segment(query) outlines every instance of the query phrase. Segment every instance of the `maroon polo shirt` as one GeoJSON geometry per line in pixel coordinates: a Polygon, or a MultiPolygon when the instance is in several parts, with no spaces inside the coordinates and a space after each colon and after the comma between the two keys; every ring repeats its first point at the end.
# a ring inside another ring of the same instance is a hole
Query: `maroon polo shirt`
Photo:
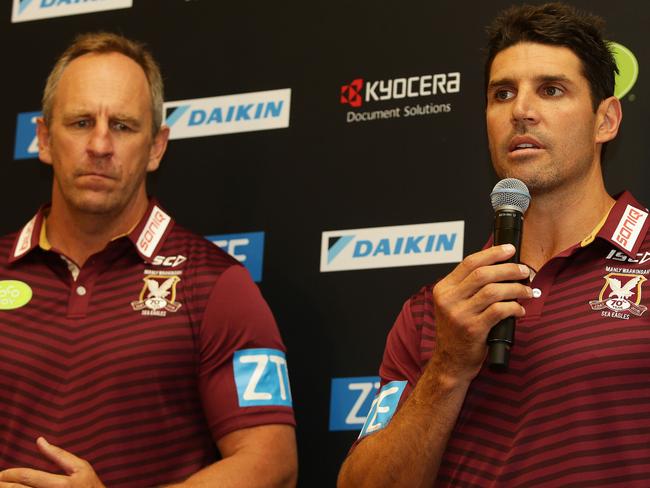
{"type": "Polygon", "coordinates": [[[38,245],[44,216],[42,209],[19,233],[0,239],[0,395],[0,469],[21,466],[60,472],[36,449],[35,440],[39,436],[89,461],[107,486],[137,487],[156,486],[180,480],[218,459],[215,441],[234,430],[265,424],[295,424],[291,406],[240,406],[233,370],[233,353],[258,348],[285,351],[271,312],[244,267],[212,243],[179,227],[155,201],[151,201],[146,214],[130,234],[111,241],[104,250],[90,257],[81,269],[52,249],[38,245]],[[25,286],[33,292],[30,300],[26,301],[25,286]]]}
{"type": "MultiPolygon", "coordinates": [[[[627,192],[620,196],[594,239],[587,239],[554,257],[539,270],[530,285],[542,294],[538,299],[521,300],[527,315],[517,321],[516,337],[507,373],[495,373],[484,367],[471,385],[443,458],[436,486],[463,487],[633,486],[650,487],[650,310],[650,243],[648,211],[627,192]]],[[[431,289],[429,285],[407,301],[388,338],[381,369],[382,385],[392,381],[408,381],[399,403],[405,400],[418,380],[435,346],[435,328],[431,289]]]]}

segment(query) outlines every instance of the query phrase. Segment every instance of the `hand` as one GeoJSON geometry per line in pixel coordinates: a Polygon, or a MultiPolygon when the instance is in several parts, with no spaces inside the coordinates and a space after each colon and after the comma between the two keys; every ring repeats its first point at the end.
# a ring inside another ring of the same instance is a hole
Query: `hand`
{"type": "Polygon", "coordinates": [[[60,448],[50,444],[41,436],[36,442],[39,449],[46,457],[61,467],[66,474],[64,475],[55,474],[28,468],[11,468],[0,472],[0,488],[105,488],[88,462],[60,448]]]}
{"type": "Polygon", "coordinates": [[[436,324],[436,352],[439,360],[436,364],[445,366],[445,373],[453,378],[470,381],[478,374],[487,353],[486,341],[490,328],[508,316],[521,317],[526,314],[524,308],[514,300],[532,297],[532,288],[516,282],[529,277],[530,271],[526,266],[512,263],[501,263],[514,255],[515,247],[508,244],[492,247],[466,257],[449,275],[435,285],[433,290],[434,312],[436,324]]]}

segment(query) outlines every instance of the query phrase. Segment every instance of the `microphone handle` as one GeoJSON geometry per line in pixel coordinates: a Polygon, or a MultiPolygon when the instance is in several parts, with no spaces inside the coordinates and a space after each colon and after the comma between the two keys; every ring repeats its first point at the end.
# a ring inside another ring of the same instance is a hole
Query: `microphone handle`
{"type": "MultiPolygon", "coordinates": [[[[511,347],[514,345],[515,317],[507,317],[499,322],[490,330],[487,341],[488,345],[488,366],[494,371],[505,371],[508,367],[511,347]]],[[[494,230],[494,245],[500,245],[509,243],[515,245],[515,254],[505,262],[520,263],[520,249],[523,226],[523,213],[508,208],[495,211],[494,230]]]]}

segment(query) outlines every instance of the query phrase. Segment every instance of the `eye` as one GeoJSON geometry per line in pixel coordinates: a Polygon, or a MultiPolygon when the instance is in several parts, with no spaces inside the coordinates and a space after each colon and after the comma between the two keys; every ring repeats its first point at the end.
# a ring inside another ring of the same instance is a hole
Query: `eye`
{"type": "Polygon", "coordinates": [[[514,97],[514,93],[512,90],[508,89],[499,89],[494,92],[494,97],[496,100],[503,101],[508,100],[514,97]]]}
{"type": "Polygon", "coordinates": [[[130,131],[131,129],[128,125],[122,122],[117,121],[112,124],[114,130],[122,132],[125,131],[130,131]]]}
{"type": "Polygon", "coordinates": [[[73,122],[73,126],[76,128],[81,128],[81,129],[90,127],[91,125],[91,121],[87,119],[83,119],[73,122]]]}
{"type": "Polygon", "coordinates": [[[547,96],[552,97],[556,97],[561,95],[564,93],[562,89],[556,86],[547,86],[543,88],[543,93],[547,96]]]}

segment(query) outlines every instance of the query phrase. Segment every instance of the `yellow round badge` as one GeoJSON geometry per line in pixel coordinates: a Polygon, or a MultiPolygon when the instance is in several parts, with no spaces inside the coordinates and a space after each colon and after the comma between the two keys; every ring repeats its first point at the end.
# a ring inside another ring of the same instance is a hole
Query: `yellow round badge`
{"type": "Polygon", "coordinates": [[[0,283],[0,310],[12,310],[25,306],[31,299],[33,294],[30,286],[23,282],[14,280],[2,280],[0,283]]]}

